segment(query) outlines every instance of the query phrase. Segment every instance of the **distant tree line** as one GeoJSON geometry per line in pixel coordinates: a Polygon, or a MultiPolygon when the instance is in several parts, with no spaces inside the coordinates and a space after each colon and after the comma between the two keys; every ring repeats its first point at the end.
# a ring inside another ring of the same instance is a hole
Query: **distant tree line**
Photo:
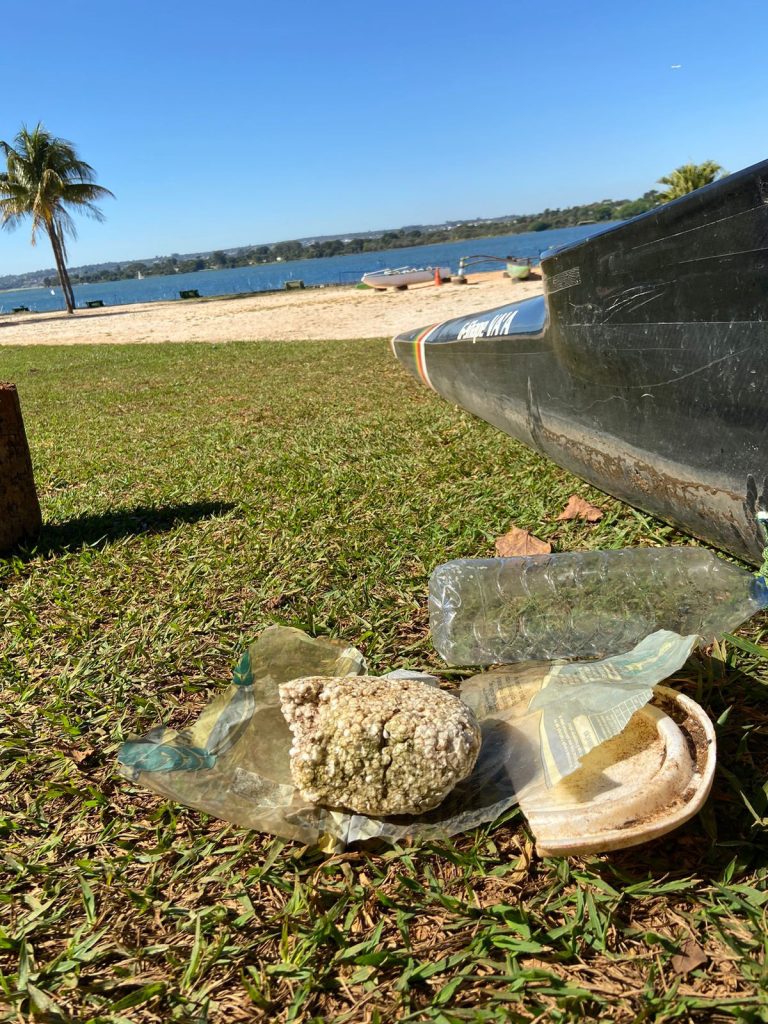
{"type": "MultiPolygon", "coordinates": [[[[358,236],[346,239],[336,238],[310,242],[291,240],[228,251],[221,250],[191,258],[183,258],[177,254],[149,261],[136,261],[71,271],[73,283],[88,283],[240,267],[244,266],[363,253],[487,237],[569,227],[584,224],[626,219],[653,208],[659,202],[659,193],[653,190],[636,200],[608,200],[565,208],[546,209],[538,214],[512,216],[495,220],[465,221],[434,227],[407,227],[370,236],[358,236]]],[[[44,278],[45,286],[56,283],[53,278],[44,278]]]]}

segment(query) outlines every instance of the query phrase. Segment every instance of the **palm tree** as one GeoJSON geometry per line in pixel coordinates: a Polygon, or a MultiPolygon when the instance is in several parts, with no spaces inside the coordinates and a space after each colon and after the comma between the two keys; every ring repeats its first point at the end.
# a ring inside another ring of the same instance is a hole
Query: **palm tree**
{"type": "Polygon", "coordinates": [[[0,140],[0,151],[6,156],[7,170],[0,173],[0,220],[3,226],[15,229],[27,216],[32,218],[32,245],[36,244],[38,231],[44,230],[49,237],[68,313],[74,313],[75,300],[66,264],[65,234],[75,239],[76,229],[67,207],[76,208],[99,221],[105,218],[94,202],[113,195],[109,190],[94,183],[95,173],[92,167],[80,159],[73,144],[50,134],[40,122],[31,132],[23,125],[12,145],[0,140]]]}
{"type": "Polygon", "coordinates": [[[669,186],[666,190],[658,193],[658,202],[666,202],[680,197],[706,185],[727,174],[723,167],[714,161],[708,160],[701,164],[685,164],[675,170],[668,175],[660,178],[657,183],[669,186]]]}

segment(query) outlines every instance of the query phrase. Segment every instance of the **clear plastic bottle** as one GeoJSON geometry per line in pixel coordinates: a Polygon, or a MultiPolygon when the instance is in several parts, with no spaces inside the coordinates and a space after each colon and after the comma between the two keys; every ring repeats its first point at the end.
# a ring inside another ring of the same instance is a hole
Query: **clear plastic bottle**
{"type": "Polygon", "coordinates": [[[437,567],[431,576],[429,600],[430,624],[435,648],[449,665],[477,665],[563,658],[604,657],[627,651],[656,629],[668,629],[684,635],[697,634],[709,639],[735,628],[768,604],[768,588],[764,579],[719,558],[706,548],[689,547],[641,548],[529,556],[531,557],[456,560],[437,567]]]}

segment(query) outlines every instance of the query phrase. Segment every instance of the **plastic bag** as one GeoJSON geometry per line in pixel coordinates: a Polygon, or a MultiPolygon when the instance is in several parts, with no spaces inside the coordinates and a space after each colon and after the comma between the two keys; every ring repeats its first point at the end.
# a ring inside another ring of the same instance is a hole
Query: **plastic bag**
{"type": "Polygon", "coordinates": [[[659,631],[643,639],[631,652],[592,662],[546,662],[522,663],[506,669],[474,676],[461,684],[461,697],[481,719],[514,722],[518,737],[515,757],[509,761],[511,776],[519,796],[530,786],[550,788],[577,770],[583,757],[596,747],[620,733],[626,726],[634,713],[650,701],[655,685],[675,673],[685,662],[700,639],[695,635],[682,637],[672,632],[659,631]]]}

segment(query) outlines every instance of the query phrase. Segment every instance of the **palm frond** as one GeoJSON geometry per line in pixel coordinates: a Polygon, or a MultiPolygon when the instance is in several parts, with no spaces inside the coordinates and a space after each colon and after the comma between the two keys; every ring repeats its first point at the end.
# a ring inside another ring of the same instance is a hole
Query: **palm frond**
{"type": "MultiPolygon", "coordinates": [[[[115,198],[114,194],[109,190],[101,186],[90,183],[80,182],[67,182],[64,186],[62,194],[63,202],[85,208],[93,208],[96,201],[107,198],[115,198]]],[[[99,210],[97,219],[105,219],[99,210]]],[[[94,216],[92,212],[87,215],[94,216]]]]}
{"type": "Polygon", "coordinates": [[[3,227],[11,231],[15,230],[18,227],[26,220],[26,213],[17,213],[3,205],[4,201],[0,199],[0,218],[3,227]]]}
{"type": "Polygon", "coordinates": [[[658,183],[668,187],[665,191],[660,192],[659,197],[664,202],[677,198],[710,184],[727,173],[722,166],[714,161],[709,160],[699,164],[686,164],[679,167],[667,175],[658,179],[658,183]]]}

